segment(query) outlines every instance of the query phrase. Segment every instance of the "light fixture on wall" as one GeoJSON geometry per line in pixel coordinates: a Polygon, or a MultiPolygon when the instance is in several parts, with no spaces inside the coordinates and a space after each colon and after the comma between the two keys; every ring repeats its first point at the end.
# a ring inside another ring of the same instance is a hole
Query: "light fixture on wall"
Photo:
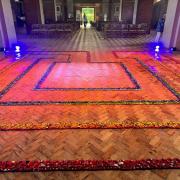
{"type": "Polygon", "coordinates": [[[162,0],[154,0],[154,4],[160,2],[162,0]]]}

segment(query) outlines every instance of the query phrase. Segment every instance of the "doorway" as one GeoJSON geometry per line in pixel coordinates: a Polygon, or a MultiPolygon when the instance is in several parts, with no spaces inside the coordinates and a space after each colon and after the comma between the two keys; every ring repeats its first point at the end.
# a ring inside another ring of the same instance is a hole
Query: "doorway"
{"type": "Polygon", "coordinates": [[[95,8],[89,7],[91,8],[87,7],[83,7],[85,8],[82,8],[82,20],[85,13],[88,21],[87,26],[87,28],[90,28],[94,22],[95,20],[95,8]]]}

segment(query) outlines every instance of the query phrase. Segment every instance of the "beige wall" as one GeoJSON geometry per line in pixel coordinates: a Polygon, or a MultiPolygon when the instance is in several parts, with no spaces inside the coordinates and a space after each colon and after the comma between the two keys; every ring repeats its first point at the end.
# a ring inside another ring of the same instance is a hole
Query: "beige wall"
{"type": "MultiPolygon", "coordinates": [[[[0,48],[5,47],[5,40],[4,33],[2,27],[2,19],[0,19],[0,48]]],[[[1,16],[1,12],[0,15],[1,16]]],[[[2,18],[3,17],[1,17],[1,18],[2,18]]]]}
{"type": "Polygon", "coordinates": [[[177,10],[175,20],[175,25],[173,33],[174,35],[173,40],[172,38],[173,47],[177,47],[180,51],[180,1],[179,1],[177,6],[177,10]]]}
{"type": "Polygon", "coordinates": [[[13,16],[11,6],[10,0],[1,0],[0,3],[0,25],[1,23],[0,27],[1,35],[2,35],[1,40],[1,42],[3,38],[3,46],[9,48],[11,48],[13,44],[15,44],[17,41],[15,29],[13,18],[13,16]]]}
{"type": "Polygon", "coordinates": [[[41,21],[42,24],[45,24],[44,12],[43,7],[43,0],[39,0],[40,11],[41,21]]]}
{"type": "Polygon", "coordinates": [[[68,16],[69,18],[69,15],[73,16],[74,14],[74,5],[73,0],[67,0],[67,6],[68,16]]]}
{"type": "Polygon", "coordinates": [[[167,10],[165,25],[163,35],[162,40],[165,46],[166,47],[168,48],[175,45],[177,43],[175,43],[177,39],[178,38],[174,36],[176,36],[176,32],[180,30],[178,30],[179,26],[178,28],[179,15],[179,11],[180,1],[178,0],[169,0],[167,10]]]}
{"type": "Polygon", "coordinates": [[[179,28],[177,34],[176,46],[175,46],[179,51],[180,49],[180,17],[179,19],[179,28]]]}

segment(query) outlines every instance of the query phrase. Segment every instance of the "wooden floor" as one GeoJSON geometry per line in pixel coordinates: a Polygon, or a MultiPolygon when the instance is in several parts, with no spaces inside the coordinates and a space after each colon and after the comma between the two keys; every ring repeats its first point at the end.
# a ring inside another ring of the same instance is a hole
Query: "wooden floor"
{"type": "MultiPolygon", "coordinates": [[[[66,130],[53,130],[31,131],[0,131],[0,160],[32,160],[36,159],[43,160],[49,159],[56,160],[95,159],[97,160],[106,159],[132,159],[136,160],[141,159],[155,158],[159,159],[164,158],[180,158],[180,134],[179,130],[173,129],[126,129],[106,130],[100,129],[92,130],[85,129],[73,130],[70,129],[66,130]]],[[[72,38],[66,39],[39,39],[22,37],[19,39],[27,45],[29,51],[46,51],[44,50],[70,51],[85,50],[90,51],[94,58],[100,60],[98,57],[106,57],[108,52],[122,50],[142,50],[145,44],[154,39],[151,35],[145,38],[140,37],[133,39],[103,39],[100,34],[93,30],[81,31],[75,34],[72,38]]],[[[57,172],[35,173],[10,173],[0,174],[0,179],[4,180],[9,179],[49,179],[88,179],[97,180],[104,179],[141,180],[175,180],[180,178],[180,172],[177,170],[152,170],[150,171],[99,171],[93,172],[89,171],[79,172],[57,172]]],[[[179,67],[180,54],[164,57],[162,62],[156,62],[151,59],[147,60],[145,56],[143,60],[144,55],[140,54],[142,61],[147,63],[147,65],[152,66],[157,69],[161,76],[167,80],[178,92],[179,90],[179,67]]],[[[168,109],[164,104],[161,108],[155,109],[151,106],[149,110],[152,114],[149,118],[161,119],[162,113],[164,118],[178,121],[180,118],[178,115],[179,106],[176,107],[177,114],[174,109],[175,105],[170,105],[168,109]]],[[[134,107],[131,114],[125,110],[126,116],[130,118],[136,117],[147,118],[144,109],[134,107]]],[[[71,117],[75,116],[74,112],[63,112],[67,117],[71,117]]],[[[97,113],[90,112],[89,117],[96,119],[97,113]]],[[[106,118],[110,115],[105,110],[101,118],[106,118]]],[[[116,52],[118,57],[122,57],[121,52],[116,52]]],[[[34,120],[40,121],[34,114],[34,120]]],[[[130,54],[124,54],[126,59],[130,54]]],[[[116,117],[121,114],[115,114],[116,117]]]]}
{"type": "Polygon", "coordinates": [[[71,36],[67,35],[62,36],[62,38],[42,38],[38,39],[36,35],[35,37],[31,36],[27,37],[26,35],[19,35],[19,40],[24,43],[29,50],[49,50],[70,51],[87,51],[97,51],[114,50],[118,50],[120,49],[125,50],[130,49],[128,50],[133,50],[141,48],[142,46],[145,47],[155,39],[155,32],[152,32],[151,34],[143,36],[139,36],[136,38],[104,38],[104,36],[99,32],[93,29],[89,29],[85,30],[81,30],[77,32],[71,36]]]}

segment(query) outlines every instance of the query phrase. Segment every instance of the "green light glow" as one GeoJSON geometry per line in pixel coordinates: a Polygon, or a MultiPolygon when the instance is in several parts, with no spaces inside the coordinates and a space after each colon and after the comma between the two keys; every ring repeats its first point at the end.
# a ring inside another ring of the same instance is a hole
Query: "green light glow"
{"type": "Polygon", "coordinates": [[[82,8],[82,14],[83,16],[85,12],[86,15],[89,23],[90,21],[94,22],[95,18],[94,16],[95,12],[94,14],[94,8],[82,8]]]}

